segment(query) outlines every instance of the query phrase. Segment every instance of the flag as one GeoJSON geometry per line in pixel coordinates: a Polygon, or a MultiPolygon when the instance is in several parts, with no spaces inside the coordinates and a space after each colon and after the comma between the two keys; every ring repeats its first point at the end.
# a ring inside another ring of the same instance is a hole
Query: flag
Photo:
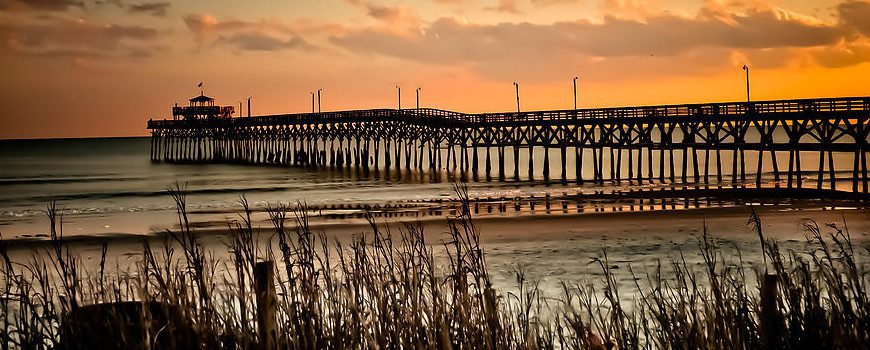
{"type": "Polygon", "coordinates": [[[203,82],[202,81],[198,84],[198,88],[199,86],[200,88],[203,86],[203,82]]]}

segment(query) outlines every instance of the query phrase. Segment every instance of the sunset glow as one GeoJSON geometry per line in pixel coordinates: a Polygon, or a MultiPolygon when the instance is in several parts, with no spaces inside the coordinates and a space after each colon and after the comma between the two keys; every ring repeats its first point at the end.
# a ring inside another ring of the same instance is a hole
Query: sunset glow
{"type": "Polygon", "coordinates": [[[145,121],[170,117],[170,107],[200,93],[197,83],[221,105],[234,105],[251,96],[253,115],[311,111],[310,92],[323,88],[322,110],[396,108],[396,85],[402,86],[404,107],[414,106],[414,89],[421,87],[421,106],[471,112],[514,110],[514,81],[519,82],[523,110],[572,108],[572,78],[579,76],[579,107],[591,107],[744,100],[743,64],[751,66],[753,100],[870,95],[870,2],[849,0],[795,1],[572,0],[431,0],[414,2],[347,0],[277,2],[197,1],[162,2],[134,1],[8,0],[0,3],[0,66],[4,72],[0,90],[0,139],[66,137],[146,136],[145,121]]]}

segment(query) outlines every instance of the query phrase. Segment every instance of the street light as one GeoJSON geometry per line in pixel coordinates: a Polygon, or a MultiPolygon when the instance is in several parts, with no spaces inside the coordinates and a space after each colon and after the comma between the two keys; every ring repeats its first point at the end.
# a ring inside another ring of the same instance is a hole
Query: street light
{"type": "Polygon", "coordinates": [[[520,111],[520,103],[519,90],[519,86],[518,82],[514,81],[513,84],[515,86],[516,92],[517,110],[518,114],[520,111]]]}
{"type": "Polygon", "coordinates": [[[321,94],[322,88],[318,88],[320,89],[317,89],[317,112],[320,113],[322,112],[321,107],[321,94]]]}
{"type": "Polygon", "coordinates": [[[742,68],[745,71],[746,89],[747,102],[749,103],[751,102],[750,95],[750,75],[749,68],[745,63],[742,68]]]}
{"type": "Polygon", "coordinates": [[[315,105],[315,92],[310,92],[311,96],[311,113],[315,113],[316,112],[315,105]]]}
{"type": "Polygon", "coordinates": [[[248,97],[247,99],[248,117],[251,117],[251,98],[253,97],[248,97]]]}
{"type": "Polygon", "coordinates": [[[398,102],[398,110],[401,111],[401,87],[397,85],[396,86],[397,90],[398,102]]]}
{"type": "Polygon", "coordinates": [[[420,97],[419,99],[421,89],[422,89],[421,87],[417,87],[416,90],[416,109],[419,109],[420,107],[420,97]]]}
{"type": "Polygon", "coordinates": [[[579,78],[580,77],[574,77],[573,80],[574,98],[574,109],[576,112],[577,108],[577,82],[579,78]]]}

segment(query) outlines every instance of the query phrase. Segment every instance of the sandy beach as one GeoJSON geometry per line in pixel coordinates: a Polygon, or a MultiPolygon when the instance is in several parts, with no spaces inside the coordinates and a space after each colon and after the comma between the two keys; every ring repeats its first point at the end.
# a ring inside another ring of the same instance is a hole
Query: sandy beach
{"type": "MultiPolygon", "coordinates": [[[[749,262],[761,261],[758,236],[748,223],[750,206],[623,212],[480,215],[475,220],[494,281],[499,288],[512,289],[515,284],[515,272],[521,267],[529,279],[539,282],[542,289],[557,293],[561,282],[578,283],[596,280],[602,273],[597,260],[606,252],[611,266],[616,268],[618,280],[628,288],[633,287],[634,279],[628,267],[641,274],[661,261],[665,262],[681,253],[688,262],[701,264],[696,242],[704,228],[721,243],[725,251],[741,254],[724,258],[741,258],[749,262]]],[[[824,225],[831,223],[848,230],[854,242],[861,247],[870,247],[870,210],[863,208],[840,209],[808,207],[798,209],[772,205],[754,206],[760,216],[766,237],[775,239],[788,249],[806,250],[805,220],[813,220],[827,232],[824,225]]],[[[130,268],[138,262],[144,239],[159,247],[169,236],[152,234],[134,235],[121,235],[74,237],[69,243],[85,262],[98,263],[103,242],[108,244],[108,261],[113,270],[130,268]]],[[[418,225],[422,227],[429,242],[437,252],[437,246],[446,243],[446,215],[421,219],[397,217],[374,219],[384,232],[397,232],[402,225],[418,225]]],[[[312,224],[311,229],[333,242],[349,243],[354,237],[371,234],[371,226],[362,220],[334,220],[312,224]]],[[[227,229],[197,229],[201,243],[219,260],[229,258],[227,229]]],[[[26,261],[36,252],[43,252],[47,245],[29,240],[6,241],[13,260],[26,261]]],[[[275,251],[274,231],[267,222],[257,221],[255,233],[264,258],[268,249],[275,251]]]]}

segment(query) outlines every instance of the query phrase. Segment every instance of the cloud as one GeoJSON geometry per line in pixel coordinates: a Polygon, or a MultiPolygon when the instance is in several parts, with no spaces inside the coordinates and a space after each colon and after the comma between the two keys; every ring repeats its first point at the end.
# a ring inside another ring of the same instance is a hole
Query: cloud
{"type": "Polygon", "coordinates": [[[849,0],[837,6],[837,11],[842,24],[855,30],[864,36],[870,36],[870,2],[849,0]]]}
{"type": "Polygon", "coordinates": [[[183,18],[185,24],[188,29],[194,36],[197,41],[203,41],[215,35],[218,29],[218,23],[217,19],[209,15],[188,15],[183,18]]]}
{"type": "Polygon", "coordinates": [[[84,7],[85,5],[84,1],[72,0],[4,0],[0,2],[0,11],[11,11],[15,12],[20,11],[64,11],[71,7],[84,7]]]}
{"type": "Polygon", "coordinates": [[[589,54],[605,56],[622,55],[643,55],[649,52],[659,54],[676,54],[700,47],[759,48],[798,47],[809,47],[834,43],[843,36],[843,31],[837,27],[811,24],[798,20],[781,17],[776,12],[760,11],[741,15],[732,14],[726,18],[686,18],[667,14],[650,17],[644,22],[607,18],[602,25],[577,23],[561,25],[576,35],[575,43],[589,54]]]}
{"type": "Polygon", "coordinates": [[[514,14],[518,14],[522,11],[519,10],[519,5],[517,0],[498,0],[498,4],[490,7],[486,7],[485,10],[500,12],[514,14]]]}
{"type": "Polygon", "coordinates": [[[296,26],[275,20],[266,20],[258,22],[235,20],[220,21],[211,15],[187,15],[183,19],[186,26],[197,42],[201,45],[217,45],[222,44],[249,51],[271,51],[302,48],[313,48],[314,46],[305,41],[300,33],[300,29],[311,30],[316,27],[305,21],[296,26]]]}
{"type": "Polygon", "coordinates": [[[561,4],[572,3],[576,3],[580,1],[578,0],[531,0],[531,3],[537,6],[548,6],[561,4]]]}
{"type": "Polygon", "coordinates": [[[74,8],[85,9],[106,5],[113,5],[117,7],[124,7],[120,0],[2,0],[0,3],[0,12],[63,12],[74,8]]]}
{"type": "Polygon", "coordinates": [[[655,11],[650,8],[654,2],[652,1],[630,0],[604,0],[600,7],[600,11],[613,17],[626,18],[632,18],[642,21],[655,11]]]}
{"type": "Polygon", "coordinates": [[[75,20],[63,19],[56,19],[46,23],[20,23],[0,24],[0,50],[16,54],[50,57],[106,57],[135,52],[147,51],[158,36],[158,31],[152,28],[111,24],[103,24],[80,19],[75,20]]]}
{"type": "Polygon", "coordinates": [[[530,52],[552,55],[568,54],[605,57],[624,56],[675,55],[703,47],[751,48],[806,47],[836,43],[844,32],[838,27],[815,25],[780,17],[771,12],[755,12],[745,16],[733,15],[729,18],[734,24],[711,18],[689,18],[666,14],[650,17],[644,22],[608,17],[601,23],[582,21],[547,24],[505,23],[490,25],[463,24],[448,18],[439,19],[425,28],[425,34],[412,38],[402,38],[368,30],[361,30],[333,39],[336,44],[355,50],[362,50],[415,60],[455,62],[460,61],[485,61],[530,52]]]}
{"type": "MultiPolygon", "coordinates": [[[[331,37],[331,43],[355,53],[375,54],[435,65],[464,65],[492,77],[504,77],[522,71],[545,75],[563,68],[555,67],[600,66],[619,63],[627,65],[648,64],[651,57],[686,68],[684,74],[692,74],[714,67],[731,66],[730,58],[735,52],[752,57],[769,67],[782,66],[810,57],[825,65],[847,65],[867,61],[865,45],[839,44],[844,41],[851,43],[854,30],[862,31],[866,21],[863,12],[866,4],[851,1],[840,7],[843,24],[825,23],[778,8],[749,6],[744,4],[742,9],[704,6],[694,17],[666,13],[647,14],[641,19],[627,19],[608,16],[600,23],[583,20],[542,24],[522,23],[470,24],[449,18],[441,18],[426,24],[421,32],[411,36],[401,36],[366,28],[331,37]],[[840,47],[838,55],[806,54],[836,45],[840,47]]],[[[618,1],[623,5],[637,4],[632,1],[618,1]]]]}
{"type": "Polygon", "coordinates": [[[870,61],[870,40],[865,38],[855,42],[842,42],[832,47],[827,47],[823,49],[814,50],[812,56],[814,61],[825,67],[832,68],[837,68],[846,67],[861,63],[870,61]]]}
{"type": "Polygon", "coordinates": [[[365,9],[368,16],[379,21],[380,25],[376,30],[384,31],[396,34],[406,34],[418,32],[423,23],[415,12],[410,7],[404,6],[386,6],[380,5],[364,0],[348,0],[349,3],[365,9]]]}
{"type": "Polygon", "coordinates": [[[241,33],[231,35],[227,37],[219,37],[216,42],[226,43],[244,50],[255,51],[272,51],[302,47],[308,45],[301,38],[295,37],[285,40],[261,33],[241,33]]]}
{"type": "Polygon", "coordinates": [[[133,4],[128,7],[128,12],[133,13],[146,13],[156,17],[165,17],[170,6],[170,2],[155,2],[153,3],[149,3],[133,4]]]}
{"type": "Polygon", "coordinates": [[[398,7],[392,7],[369,4],[367,5],[368,11],[368,15],[374,18],[390,22],[406,17],[406,15],[402,9],[398,7]]]}

